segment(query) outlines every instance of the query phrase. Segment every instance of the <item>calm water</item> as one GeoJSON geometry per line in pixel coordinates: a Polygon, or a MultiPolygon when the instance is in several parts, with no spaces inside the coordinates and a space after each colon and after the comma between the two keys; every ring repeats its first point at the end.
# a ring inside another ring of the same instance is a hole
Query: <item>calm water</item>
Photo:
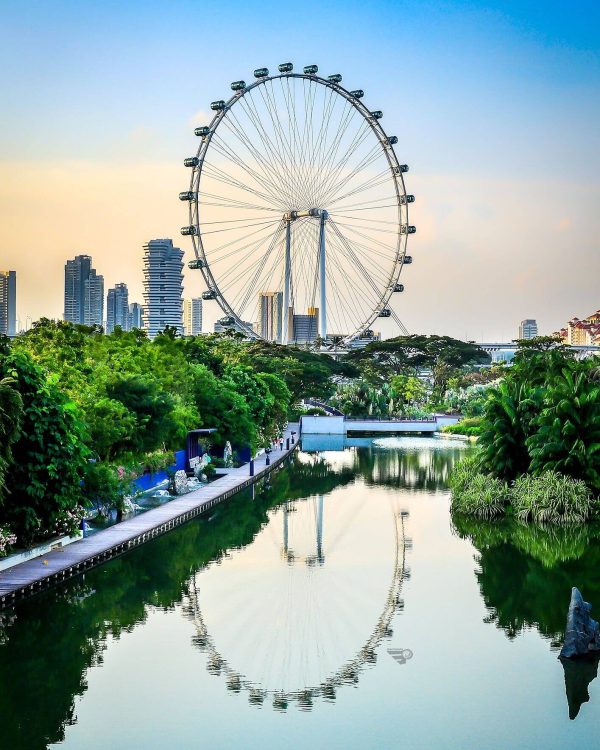
{"type": "Polygon", "coordinates": [[[0,748],[118,749],[123,748],[362,748],[576,748],[600,733],[600,686],[593,663],[567,675],[571,721],[563,667],[556,657],[572,585],[578,585],[600,615],[600,555],[596,529],[548,531],[485,523],[452,524],[446,485],[449,470],[466,448],[427,438],[358,439],[349,445],[306,443],[291,465],[272,477],[269,485],[241,495],[204,517],[93,571],[69,585],[30,600],[0,619],[0,748]]]}

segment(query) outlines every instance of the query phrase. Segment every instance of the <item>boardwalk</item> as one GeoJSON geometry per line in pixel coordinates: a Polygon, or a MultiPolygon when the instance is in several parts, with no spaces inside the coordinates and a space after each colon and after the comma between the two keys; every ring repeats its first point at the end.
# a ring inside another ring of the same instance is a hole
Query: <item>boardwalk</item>
{"type": "MultiPolygon", "coordinates": [[[[0,573],[0,609],[67,579],[129,550],[190,520],[248,486],[280,464],[298,445],[290,445],[290,450],[274,450],[271,456],[271,465],[266,467],[266,455],[255,458],[255,476],[250,478],[248,464],[233,470],[213,482],[157,508],[151,510],[72,544],[19,564],[0,573]]],[[[284,437],[291,438],[291,430],[298,432],[298,425],[290,424],[284,437]]]]}

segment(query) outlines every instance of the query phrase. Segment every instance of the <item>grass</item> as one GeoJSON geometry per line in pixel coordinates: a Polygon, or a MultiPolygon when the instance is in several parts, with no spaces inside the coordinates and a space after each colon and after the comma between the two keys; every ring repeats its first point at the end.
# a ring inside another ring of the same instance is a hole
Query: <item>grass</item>
{"type": "Polygon", "coordinates": [[[444,426],[441,431],[448,434],[452,434],[463,435],[471,437],[476,437],[480,435],[482,430],[482,417],[472,417],[463,419],[459,422],[457,424],[444,426]]]}
{"type": "Polygon", "coordinates": [[[450,484],[452,492],[451,510],[456,513],[470,515],[480,519],[490,519],[499,517],[504,515],[510,499],[509,487],[505,482],[479,472],[475,457],[469,457],[459,463],[451,475],[450,484]]]}

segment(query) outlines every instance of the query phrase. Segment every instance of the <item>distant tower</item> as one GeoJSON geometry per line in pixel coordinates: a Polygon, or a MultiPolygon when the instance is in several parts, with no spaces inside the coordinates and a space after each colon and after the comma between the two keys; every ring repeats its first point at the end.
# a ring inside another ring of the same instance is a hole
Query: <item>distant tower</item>
{"type": "Polygon", "coordinates": [[[518,339],[530,339],[534,338],[538,336],[538,328],[537,323],[535,319],[527,319],[520,322],[518,339]]]}
{"type": "Polygon", "coordinates": [[[283,292],[261,292],[259,295],[259,334],[268,341],[278,341],[281,339],[282,329],[283,292]]]}
{"type": "Polygon", "coordinates": [[[178,248],[174,247],[171,239],[156,239],[144,244],[144,326],[150,338],[154,337],[167,326],[175,327],[179,335],[183,335],[182,306],[183,282],[183,251],[178,248]]]}
{"type": "Polygon", "coordinates": [[[12,336],[16,334],[16,271],[0,271],[0,334],[12,336]]]}
{"type": "Polygon", "coordinates": [[[123,331],[129,330],[129,315],[128,288],[125,283],[117,283],[115,287],[108,290],[107,297],[106,320],[106,332],[111,334],[116,326],[120,326],[123,331]]]}
{"type": "Polygon", "coordinates": [[[306,315],[302,314],[293,314],[293,339],[294,343],[301,344],[312,343],[316,341],[318,333],[318,308],[309,307],[306,315]]]}
{"type": "Polygon", "coordinates": [[[84,283],[84,316],[83,323],[88,326],[98,325],[102,327],[104,316],[104,277],[96,273],[95,269],[91,269],[90,273],[84,283]]]}
{"type": "Polygon", "coordinates": [[[84,291],[85,283],[91,273],[92,267],[92,260],[91,256],[85,255],[79,255],[72,260],[68,260],[65,265],[64,313],[64,320],[79,324],[84,323],[85,317],[84,311],[85,307],[84,291]]]}
{"type": "Polygon", "coordinates": [[[184,332],[186,336],[196,336],[201,334],[202,330],[202,298],[193,298],[184,300],[184,332]]]}
{"type": "Polygon", "coordinates": [[[142,304],[135,302],[129,304],[128,319],[128,323],[127,330],[142,329],[143,327],[143,309],[142,304]]]}

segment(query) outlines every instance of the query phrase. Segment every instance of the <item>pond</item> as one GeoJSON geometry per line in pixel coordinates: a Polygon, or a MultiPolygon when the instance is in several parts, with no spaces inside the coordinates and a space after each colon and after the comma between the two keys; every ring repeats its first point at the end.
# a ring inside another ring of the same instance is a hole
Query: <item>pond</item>
{"type": "Polygon", "coordinates": [[[469,447],[431,438],[390,438],[341,441],[307,440],[290,464],[253,490],[241,493],[209,513],[65,585],[24,602],[13,612],[0,613],[0,747],[89,749],[150,748],[392,748],[573,748],[589,744],[600,730],[600,687],[594,663],[566,672],[557,657],[572,586],[576,584],[600,615],[600,531],[593,527],[549,530],[518,525],[453,521],[449,513],[448,474],[469,447]]]}

